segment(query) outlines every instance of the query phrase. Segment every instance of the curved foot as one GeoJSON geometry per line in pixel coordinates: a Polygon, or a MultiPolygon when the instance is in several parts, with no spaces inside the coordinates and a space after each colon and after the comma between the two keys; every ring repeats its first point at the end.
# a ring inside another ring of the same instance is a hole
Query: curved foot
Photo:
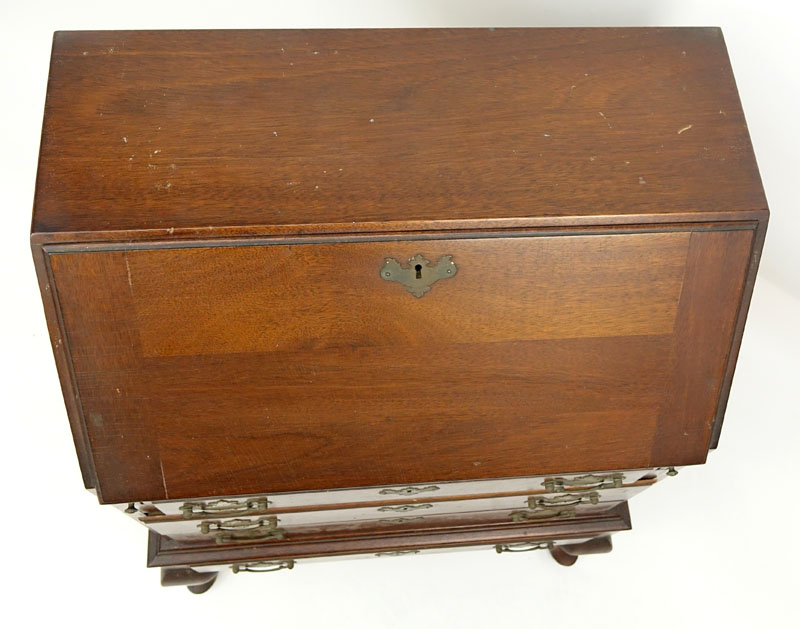
{"type": "Polygon", "coordinates": [[[607,536],[595,538],[582,543],[557,545],[550,549],[550,553],[556,562],[563,566],[571,566],[575,564],[580,555],[609,553],[612,549],[611,537],[607,536]]]}
{"type": "Polygon", "coordinates": [[[550,554],[556,562],[563,566],[572,566],[577,561],[578,557],[577,555],[573,555],[563,550],[561,546],[555,546],[550,549],[550,554]]]}
{"type": "Polygon", "coordinates": [[[209,573],[213,576],[206,582],[202,584],[194,585],[190,585],[186,588],[191,592],[195,594],[201,594],[209,590],[213,585],[217,577],[217,573],[209,573]]]}
{"type": "Polygon", "coordinates": [[[161,573],[161,585],[166,587],[175,586],[187,586],[190,592],[197,594],[201,594],[209,590],[215,582],[218,572],[199,572],[189,568],[162,568],[161,573]]]}

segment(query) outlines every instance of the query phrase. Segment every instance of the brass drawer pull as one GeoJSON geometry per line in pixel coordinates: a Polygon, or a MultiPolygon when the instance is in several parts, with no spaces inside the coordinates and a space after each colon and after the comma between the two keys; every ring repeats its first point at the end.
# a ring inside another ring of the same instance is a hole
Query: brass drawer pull
{"type": "Polygon", "coordinates": [[[219,522],[220,521],[204,521],[197,525],[203,534],[207,534],[212,531],[239,531],[245,529],[250,529],[268,526],[274,528],[277,526],[278,518],[274,516],[255,520],[247,519],[236,519],[219,522]]]}
{"type": "Polygon", "coordinates": [[[433,508],[433,504],[426,503],[422,504],[412,504],[408,505],[388,506],[381,507],[377,509],[380,512],[406,512],[414,510],[425,509],[433,508]]]}
{"type": "Polygon", "coordinates": [[[506,544],[499,544],[495,546],[496,553],[511,552],[525,552],[539,550],[552,549],[555,542],[549,541],[547,542],[525,542],[506,544]]]}
{"type": "Polygon", "coordinates": [[[215,536],[215,543],[220,544],[224,544],[234,542],[258,542],[284,539],[286,532],[282,529],[273,529],[268,528],[264,529],[254,529],[240,532],[220,533],[215,536]]]}
{"type": "Polygon", "coordinates": [[[285,530],[279,528],[263,527],[258,529],[249,529],[249,530],[220,533],[215,536],[215,543],[220,544],[235,542],[247,542],[281,540],[285,538],[285,530]]]}
{"type": "Polygon", "coordinates": [[[599,500],[599,493],[594,491],[581,494],[574,494],[570,493],[552,497],[529,497],[527,501],[529,508],[534,509],[539,507],[556,506],[560,506],[565,507],[588,503],[591,504],[598,504],[599,500]]]}
{"type": "Polygon", "coordinates": [[[416,516],[414,517],[401,517],[389,519],[383,519],[379,520],[379,524],[389,525],[407,523],[407,522],[424,520],[423,516],[416,516]]]}
{"type": "Polygon", "coordinates": [[[271,562],[267,561],[259,562],[255,562],[244,564],[233,564],[231,567],[233,573],[245,572],[260,573],[272,572],[287,569],[292,570],[295,565],[295,560],[281,560],[271,562]]]}
{"type": "Polygon", "coordinates": [[[540,520],[552,518],[562,518],[573,517],[577,514],[575,508],[567,508],[565,509],[545,509],[529,511],[515,511],[510,514],[511,520],[515,522],[520,522],[534,520],[540,520]]]}
{"type": "Polygon", "coordinates": [[[391,556],[397,556],[417,554],[421,551],[418,550],[400,550],[396,551],[387,551],[376,553],[375,554],[376,557],[391,556]]]}
{"type": "Polygon", "coordinates": [[[386,258],[380,270],[380,276],[387,281],[399,282],[406,286],[408,291],[416,297],[420,298],[431,290],[431,285],[441,279],[445,279],[455,276],[458,270],[450,255],[443,255],[434,266],[421,254],[417,254],[408,260],[408,265],[404,267],[395,258],[386,258]]]}
{"type": "Polygon", "coordinates": [[[265,541],[285,538],[285,530],[277,527],[278,519],[274,516],[257,520],[237,519],[222,522],[214,521],[203,521],[197,526],[203,534],[215,533],[215,542],[219,544],[240,541],[265,541]]]}
{"type": "Polygon", "coordinates": [[[572,478],[556,477],[546,479],[542,484],[548,493],[557,493],[564,492],[566,489],[578,487],[591,487],[596,489],[615,488],[619,488],[623,486],[624,476],[621,472],[604,475],[598,475],[590,474],[572,478]]]}
{"type": "Polygon", "coordinates": [[[379,495],[415,495],[420,493],[437,491],[441,488],[431,485],[430,486],[420,487],[415,487],[411,486],[399,489],[391,488],[387,488],[380,490],[379,495]]]}
{"type": "Polygon", "coordinates": [[[244,500],[239,500],[221,499],[208,502],[188,502],[182,505],[180,508],[184,518],[189,519],[195,516],[225,517],[241,515],[253,515],[266,511],[271,503],[266,497],[260,497],[244,500]]]}

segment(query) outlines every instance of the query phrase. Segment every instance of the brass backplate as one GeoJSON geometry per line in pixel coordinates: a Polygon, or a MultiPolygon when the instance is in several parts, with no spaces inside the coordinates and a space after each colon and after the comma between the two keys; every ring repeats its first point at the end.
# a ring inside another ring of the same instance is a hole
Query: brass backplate
{"type": "Polygon", "coordinates": [[[426,294],[431,289],[431,285],[441,279],[445,279],[455,276],[458,270],[450,255],[443,255],[433,267],[429,261],[419,253],[408,260],[407,266],[403,266],[395,258],[386,258],[380,270],[380,276],[387,281],[399,282],[405,285],[410,293],[419,298],[426,294]]]}

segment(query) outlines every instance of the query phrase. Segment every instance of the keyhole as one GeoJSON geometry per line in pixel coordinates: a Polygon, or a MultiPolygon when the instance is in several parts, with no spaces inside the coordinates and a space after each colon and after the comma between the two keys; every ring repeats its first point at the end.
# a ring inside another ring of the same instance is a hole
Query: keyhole
{"type": "Polygon", "coordinates": [[[418,264],[416,264],[415,267],[416,275],[416,279],[421,279],[421,275],[422,265],[418,264]]]}

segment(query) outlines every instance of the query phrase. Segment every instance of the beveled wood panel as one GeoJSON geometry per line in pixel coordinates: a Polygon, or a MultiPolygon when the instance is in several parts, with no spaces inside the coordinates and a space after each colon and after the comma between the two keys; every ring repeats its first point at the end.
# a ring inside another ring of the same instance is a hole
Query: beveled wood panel
{"type": "Polygon", "coordinates": [[[714,28],[545,29],[395,29],[391,30],[60,32],[54,36],[32,231],[58,232],[358,223],[424,220],[749,211],[767,207],[721,32],[714,28]]]}
{"type": "MultiPolygon", "coordinates": [[[[215,248],[169,251],[109,251],[53,254],[50,259],[103,501],[115,502],[296,491],[648,467],[701,462],[705,458],[713,412],[732,339],[731,319],[738,307],[753,231],[740,230],[542,238],[494,239],[428,243],[437,255],[453,247],[464,261],[457,276],[439,282],[421,300],[377,276],[386,243],[336,244],[355,261],[327,282],[312,272],[304,279],[288,257],[266,278],[252,279],[256,264],[240,275],[237,262],[278,248],[241,247],[226,266],[215,248]],[[140,323],[143,305],[137,303],[137,285],[156,296],[148,281],[173,291],[162,322],[148,312],[146,330],[140,323]],[[699,376],[710,394],[675,397],[670,384],[699,376]],[[164,262],[161,275],[177,274],[195,281],[170,282],[154,271],[159,265],[131,266],[131,259],[149,254],[164,262]],[[278,346],[245,352],[242,331],[276,341],[278,346]],[[255,309],[264,313],[266,331],[240,323],[235,315],[255,309]],[[214,310],[228,307],[210,288],[215,282],[230,285],[228,317],[219,319],[214,310]],[[489,282],[467,300],[464,295],[476,268],[484,269],[489,282]],[[524,261],[511,273],[502,271],[508,246],[524,261]],[[705,320],[720,319],[712,330],[679,312],[701,309],[705,320]],[[701,368],[680,347],[703,346],[701,368]],[[576,294],[558,286],[575,278],[576,294]],[[607,284],[591,285],[587,269],[607,284]],[[284,316],[269,322],[271,304],[284,316]],[[525,315],[548,331],[540,336],[525,315]],[[574,321],[573,327],[559,327],[558,318],[574,321]],[[176,264],[187,251],[194,263],[176,264]],[[215,345],[230,343],[226,353],[216,353],[215,345]],[[429,326],[441,326],[441,335],[430,334],[429,326]],[[282,303],[288,291],[295,309],[282,303]],[[686,257],[689,241],[698,254],[686,257]],[[169,346],[171,329],[180,342],[169,346]],[[199,351],[181,355],[175,348],[199,351]],[[158,342],[172,351],[157,352],[158,342]]],[[[393,253],[417,251],[416,243],[391,243],[393,253]]],[[[314,264],[313,247],[295,258],[314,264]]]]}

